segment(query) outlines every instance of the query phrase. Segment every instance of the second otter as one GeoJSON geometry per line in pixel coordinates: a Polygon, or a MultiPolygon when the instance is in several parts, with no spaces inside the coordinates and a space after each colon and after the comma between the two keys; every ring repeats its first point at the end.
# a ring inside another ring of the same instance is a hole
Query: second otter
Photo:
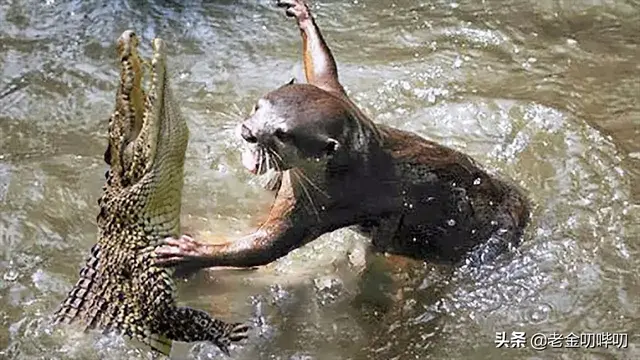
{"type": "Polygon", "coordinates": [[[279,5],[286,8],[287,15],[296,18],[302,36],[304,68],[308,84],[288,84],[267,94],[258,101],[250,117],[240,125],[239,132],[249,148],[242,154],[244,166],[258,175],[269,169],[276,169],[281,177],[268,218],[255,232],[243,238],[221,244],[209,245],[186,236],[166,240],[166,246],[157,250],[159,264],[166,266],[185,265],[191,268],[199,268],[219,266],[250,267],[268,264],[324,234],[340,228],[354,225],[370,236],[375,250],[422,259],[437,259],[457,261],[467,254],[472,261],[483,261],[496,256],[510,246],[518,246],[529,218],[529,201],[519,188],[486,172],[467,155],[423,138],[413,133],[374,123],[349,99],[338,79],[336,63],[309,10],[302,0],[280,0],[279,5]]]}

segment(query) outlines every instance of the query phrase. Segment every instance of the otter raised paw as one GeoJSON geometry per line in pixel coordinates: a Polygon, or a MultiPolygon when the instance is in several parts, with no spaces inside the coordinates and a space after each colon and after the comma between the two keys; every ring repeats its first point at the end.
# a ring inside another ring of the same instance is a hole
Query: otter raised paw
{"type": "Polygon", "coordinates": [[[301,22],[307,20],[311,17],[310,12],[308,6],[304,1],[300,0],[278,0],[277,6],[286,8],[285,14],[291,17],[295,17],[298,22],[301,22]]]}

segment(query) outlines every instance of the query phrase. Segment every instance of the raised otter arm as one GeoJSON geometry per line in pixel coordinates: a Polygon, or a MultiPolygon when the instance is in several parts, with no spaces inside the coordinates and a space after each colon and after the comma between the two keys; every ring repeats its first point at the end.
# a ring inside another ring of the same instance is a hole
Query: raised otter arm
{"type": "Polygon", "coordinates": [[[296,18],[298,25],[300,29],[303,42],[303,59],[305,76],[308,83],[319,87],[326,91],[333,93],[346,98],[346,94],[342,86],[339,81],[337,68],[335,60],[320,31],[308,7],[303,0],[278,0],[278,6],[286,8],[286,15],[296,18]]]}

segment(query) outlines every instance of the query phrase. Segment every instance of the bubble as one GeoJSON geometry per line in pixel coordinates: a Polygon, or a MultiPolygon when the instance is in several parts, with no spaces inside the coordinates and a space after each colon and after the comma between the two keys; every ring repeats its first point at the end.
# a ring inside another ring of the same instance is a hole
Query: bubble
{"type": "Polygon", "coordinates": [[[553,310],[549,304],[539,304],[528,310],[525,316],[528,322],[534,324],[539,324],[548,321],[553,310]]]}

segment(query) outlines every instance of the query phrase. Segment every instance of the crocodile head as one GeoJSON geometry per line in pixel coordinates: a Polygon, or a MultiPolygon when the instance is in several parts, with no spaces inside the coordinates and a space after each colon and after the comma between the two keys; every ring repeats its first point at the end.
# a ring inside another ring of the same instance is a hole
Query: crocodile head
{"type": "Polygon", "coordinates": [[[118,38],[117,49],[120,65],[120,84],[117,92],[115,109],[110,119],[108,133],[109,143],[103,159],[110,165],[101,208],[113,213],[106,217],[126,217],[121,213],[126,212],[133,214],[133,218],[162,218],[163,228],[171,233],[177,232],[179,225],[180,201],[182,192],[184,160],[189,134],[188,127],[171,93],[166,72],[166,44],[160,39],[153,39],[153,54],[150,64],[143,61],[138,51],[139,39],[133,31],[127,30],[118,38]],[[144,68],[150,68],[148,91],[143,90],[144,68]],[[112,206],[103,206],[111,200],[120,202],[117,210],[112,206]]]}

